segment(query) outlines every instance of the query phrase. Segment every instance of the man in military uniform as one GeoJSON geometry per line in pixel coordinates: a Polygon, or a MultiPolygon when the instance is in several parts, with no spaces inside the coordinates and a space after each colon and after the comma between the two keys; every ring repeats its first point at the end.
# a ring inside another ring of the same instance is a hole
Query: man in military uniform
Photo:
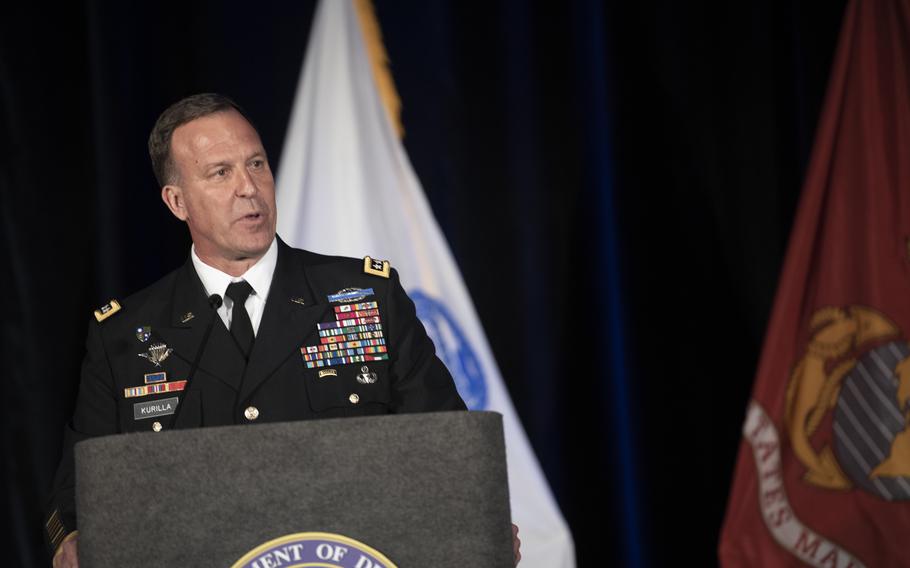
{"type": "Polygon", "coordinates": [[[395,273],[387,261],[330,257],[291,248],[276,237],[276,211],[273,176],[257,132],[237,105],[219,94],[194,95],[171,106],[160,116],[149,138],[149,152],[165,205],[189,227],[193,245],[186,264],[139,293],[99,308],[90,324],[75,413],[66,431],[63,457],[55,480],[46,527],[56,566],[78,566],[74,495],[73,446],[79,439],[126,432],[332,417],[465,409],[448,372],[439,359],[395,273]]]}

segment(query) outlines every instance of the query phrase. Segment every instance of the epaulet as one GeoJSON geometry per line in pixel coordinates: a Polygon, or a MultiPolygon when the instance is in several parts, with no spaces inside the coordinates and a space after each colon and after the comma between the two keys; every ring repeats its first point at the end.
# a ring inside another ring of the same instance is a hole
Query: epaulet
{"type": "Polygon", "coordinates": [[[391,270],[390,262],[386,260],[377,260],[373,259],[369,256],[365,256],[363,267],[364,273],[382,277],[389,278],[391,270]]]}
{"type": "Polygon", "coordinates": [[[93,312],[98,323],[103,321],[121,310],[121,305],[117,300],[113,299],[111,301],[93,312]]]}

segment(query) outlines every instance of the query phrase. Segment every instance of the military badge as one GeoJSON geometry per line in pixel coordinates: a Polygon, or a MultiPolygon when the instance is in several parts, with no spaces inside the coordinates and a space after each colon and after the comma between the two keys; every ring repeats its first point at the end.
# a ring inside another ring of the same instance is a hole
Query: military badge
{"type": "Polygon", "coordinates": [[[168,348],[166,344],[162,343],[155,343],[150,346],[147,352],[138,354],[138,356],[146,359],[157,367],[173,352],[173,348],[168,348]]]}
{"type": "Polygon", "coordinates": [[[147,342],[150,338],[151,334],[151,326],[141,326],[136,329],[136,336],[139,341],[143,343],[147,342]]]}
{"type": "Polygon", "coordinates": [[[373,260],[370,256],[366,256],[364,259],[363,269],[365,273],[386,278],[390,277],[391,266],[388,260],[373,260]]]}
{"type": "Polygon", "coordinates": [[[117,300],[112,299],[109,303],[94,311],[94,316],[99,323],[118,312],[121,308],[121,306],[117,300]]]}
{"type": "Polygon", "coordinates": [[[373,288],[364,289],[356,288],[346,288],[327,296],[329,302],[357,302],[362,300],[365,298],[374,294],[373,288]]]}
{"type": "Polygon", "coordinates": [[[370,372],[369,366],[361,366],[361,373],[356,376],[356,380],[361,384],[372,384],[377,382],[378,378],[377,374],[374,372],[370,372]]]}

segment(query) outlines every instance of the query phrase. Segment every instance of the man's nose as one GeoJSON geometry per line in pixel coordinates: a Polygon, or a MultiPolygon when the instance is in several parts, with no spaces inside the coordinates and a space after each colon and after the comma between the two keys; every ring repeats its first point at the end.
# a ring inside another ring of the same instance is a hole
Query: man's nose
{"type": "Polygon", "coordinates": [[[247,168],[242,168],[236,191],[236,194],[241,197],[250,197],[256,194],[259,190],[255,179],[247,168]]]}

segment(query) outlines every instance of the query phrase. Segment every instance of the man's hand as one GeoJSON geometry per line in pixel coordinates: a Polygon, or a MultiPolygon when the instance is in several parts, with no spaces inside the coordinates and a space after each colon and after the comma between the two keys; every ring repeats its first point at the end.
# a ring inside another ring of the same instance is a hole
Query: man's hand
{"type": "Polygon", "coordinates": [[[521,558],[520,549],[521,540],[518,537],[519,527],[513,523],[512,525],[513,543],[513,552],[515,565],[517,566],[521,558]]]}
{"type": "Polygon", "coordinates": [[[78,538],[77,534],[73,533],[72,538],[68,537],[59,547],[53,559],[53,568],[78,568],[77,544],[78,538]]]}

